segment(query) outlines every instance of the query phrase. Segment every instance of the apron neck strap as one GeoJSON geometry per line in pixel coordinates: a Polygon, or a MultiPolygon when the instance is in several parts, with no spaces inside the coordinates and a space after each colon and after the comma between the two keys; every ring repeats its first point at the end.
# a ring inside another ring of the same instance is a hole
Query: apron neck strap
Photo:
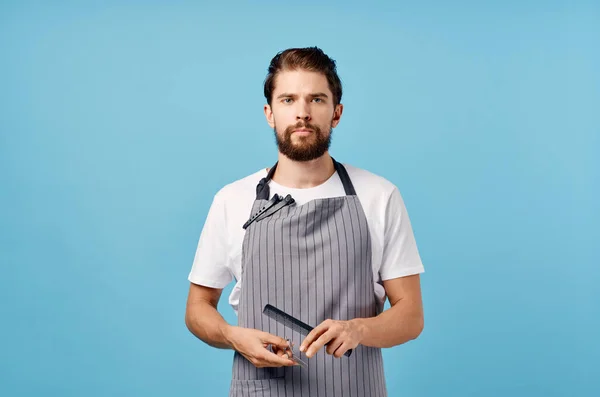
{"type": "Polygon", "coordinates": [[[350,196],[355,195],[356,195],[356,192],[347,171],[343,165],[334,160],[334,166],[340,178],[344,188],[346,195],[350,196]]]}
{"type": "MultiPolygon", "coordinates": [[[[260,199],[269,200],[270,195],[269,182],[272,178],[275,172],[278,163],[276,163],[269,171],[266,177],[262,178],[258,184],[256,188],[256,199],[259,200],[260,199]]],[[[355,189],[345,168],[342,164],[337,162],[336,160],[332,158],[335,170],[336,170],[340,178],[344,188],[346,195],[356,195],[355,189]]]]}

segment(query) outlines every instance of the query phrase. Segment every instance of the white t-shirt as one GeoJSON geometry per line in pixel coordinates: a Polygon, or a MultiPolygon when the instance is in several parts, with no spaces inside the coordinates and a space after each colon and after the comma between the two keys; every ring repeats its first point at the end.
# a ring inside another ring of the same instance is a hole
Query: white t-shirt
{"type": "MultiPolygon", "coordinates": [[[[253,174],[229,184],[220,189],[214,197],[199,239],[192,267],[188,277],[189,282],[215,288],[223,288],[235,279],[236,283],[229,297],[229,301],[236,314],[241,290],[241,270],[242,248],[245,231],[242,226],[250,216],[253,203],[256,197],[256,187],[260,180],[268,174],[265,168],[253,174]]],[[[373,277],[376,297],[383,306],[386,296],[381,281],[425,272],[418,250],[411,224],[404,202],[396,186],[384,178],[362,169],[344,164],[366,215],[371,238],[373,277]]],[[[283,196],[290,194],[299,206],[314,199],[342,196],[346,193],[336,171],[328,180],[316,187],[300,189],[284,187],[271,180],[269,184],[271,198],[276,193],[283,196]]]]}

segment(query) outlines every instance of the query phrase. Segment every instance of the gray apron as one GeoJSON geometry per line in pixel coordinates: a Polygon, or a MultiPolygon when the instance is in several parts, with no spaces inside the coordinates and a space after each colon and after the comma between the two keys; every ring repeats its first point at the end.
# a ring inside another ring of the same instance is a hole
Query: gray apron
{"type": "MultiPolygon", "coordinates": [[[[264,306],[269,303],[314,327],[327,319],[343,320],[376,316],[382,309],[375,297],[372,272],[370,239],[367,220],[349,177],[343,165],[333,160],[335,168],[344,186],[346,196],[313,200],[302,205],[296,205],[289,195],[283,200],[276,194],[271,200],[268,183],[276,170],[277,163],[257,186],[257,194],[249,221],[243,226],[246,230],[242,250],[241,294],[238,309],[238,326],[257,329],[291,340],[297,349],[305,336],[262,314],[264,306]]],[[[309,367],[257,368],[238,352],[234,353],[230,396],[293,397],[368,396],[387,396],[381,349],[358,345],[349,357],[336,358],[327,354],[324,347],[311,358],[302,357],[309,367]]]]}

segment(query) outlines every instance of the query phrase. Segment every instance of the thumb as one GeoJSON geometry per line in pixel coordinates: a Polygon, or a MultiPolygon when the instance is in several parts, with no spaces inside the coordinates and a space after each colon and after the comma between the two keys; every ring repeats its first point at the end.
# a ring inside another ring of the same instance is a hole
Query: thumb
{"type": "Polygon", "coordinates": [[[261,338],[264,343],[266,343],[277,346],[281,349],[286,349],[290,346],[289,345],[288,341],[281,337],[277,336],[267,333],[263,333],[262,337],[261,338]]]}

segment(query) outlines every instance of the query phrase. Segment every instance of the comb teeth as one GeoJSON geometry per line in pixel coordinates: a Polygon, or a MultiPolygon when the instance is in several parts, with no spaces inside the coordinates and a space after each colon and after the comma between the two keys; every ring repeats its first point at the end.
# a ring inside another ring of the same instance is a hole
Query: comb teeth
{"type": "Polygon", "coordinates": [[[267,303],[263,311],[264,314],[282,324],[304,335],[308,335],[312,331],[313,327],[310,326],[297,319],[275,307],[267,303]]]}

